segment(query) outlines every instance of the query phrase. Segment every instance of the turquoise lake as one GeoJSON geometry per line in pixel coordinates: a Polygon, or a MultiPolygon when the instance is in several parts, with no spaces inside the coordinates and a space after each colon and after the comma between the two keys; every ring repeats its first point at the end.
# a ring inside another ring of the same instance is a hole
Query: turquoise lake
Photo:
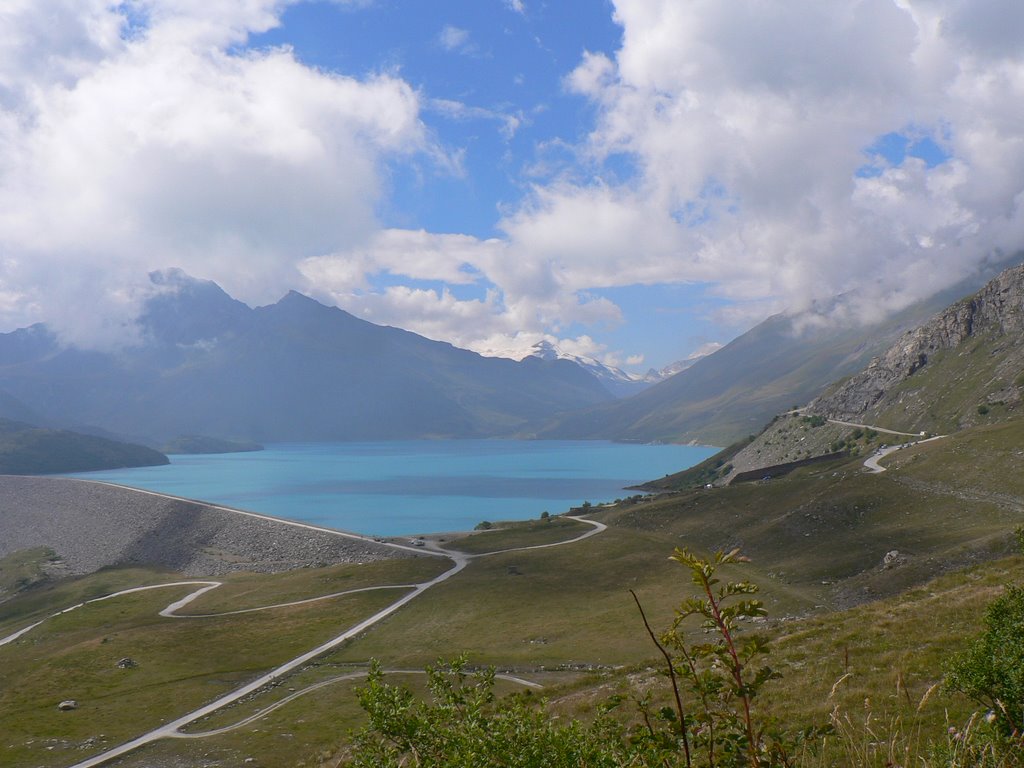
{"type": "Polygon", "coordinates": [[[719,450],[703,446],[626,444],[596,441],[536,441],[462,440],[347,443],[272,444],[260,452],[211,455],[174,455],[169,466],[84,473],[76,476],[121,484],[376,536],[387,536],[467,530],[484,521],[535,518],[545,510],[556,515],[586,500],[596,504],[632,494],[623,488],[692,466],[719,450]]]}

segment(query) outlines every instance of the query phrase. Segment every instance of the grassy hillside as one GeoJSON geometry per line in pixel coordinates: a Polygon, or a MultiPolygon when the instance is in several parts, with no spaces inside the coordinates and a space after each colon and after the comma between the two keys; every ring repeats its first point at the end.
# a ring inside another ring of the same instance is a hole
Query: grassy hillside
{"type": "Polygon", "coordinates": [[[160,450],[167,454],[212,454],[259,451],[265,449],[262,445],[253,442],[241,441],[234,441],[198,435],[176,437],[162,445],[160,450]]]}
{"type": "MultiPolygon", "coordinates": [[[[1021,558],[1010,556],[1013,529],[1024,522],[1024,475],[1018,470],[1024,426],[1015,422],[982,428],[895,454],[890,472],[866,476],[858,461],[802,469],[770,483],[685,491],[653,500],[629,501],[594,512],[610,529],[576,545],[502,553],[480,559],[356,639],[193,729],[198,731],[233,724],[317,683],[327,684],[236,730],[194,741],[161,741],[123,762],[128,767],[204,759],[236,764],[253,755],[264,765],[312,765],[336,748],[362,717],[352,698],[352,679],[329,681],[364,669],[372,657],[388,668],[410,670],[466,650],[474,663],[492,664],[539,682],[561,711],[584,714],[609,695],[632,686],[658,686],[657,654],[643,630],[628,590],[637,591],[655,628],[668,626],[677,603],[690,592],[689,581],[667,555],[680,543],[702,551],[739,546],[754,559],[743,575],[762,585],[784,680],[767,691],[762,705],[792,724],[820,720],[837,704],[861,718],[866,697],[878,712],[916,718],[928,734],[944,734],[944,719],[967,716],[969,702],[939,693],[919,715],[916,701],[941,677],[941,662],[978,627],[982,608],[1006,579],[1024,579],[1021,558]],[[831,685],[849,672],[850,676],[830,699],[831,685]]],[[[189,588],[172,588],[99,604],[69,614],[0,649],[0,764],[59,766],[94,752],[232,687],[364,617],[393,597],[371,592],[273,611],[193,620],[161,619],[157,611],[189,588]],[[56,703],[67,697],[80,701],[75,713],[57,712],[56,703]],[[127,655],[139,665],[119,670],[116,662],[127,655]],[[180,654],[180,647],[203,649],[202,653],[180,654]]],[[[189,606],[189,612],[210,613],[290,601],[364,585],[413,583],[447,566],[433,557],[308,570],[274,576],[238,574],[223,578],[227,585],[189,606]]],[[[42,583],[30,556],[23,554],[0,563],[0,636],[79,600],[128,586],[175,580],[174,574],[110,569],[78,580],[42,583]]],[[[478,554],[566,540],[578,534],[582,525],[558,518],[509,526],[445,544],[478,554]]]]}
{"type": "Polygon", "coordinates": [[[857,372],[907,330],[918,326],[950,303],[975,290],[992,274],[976,277],[874,324],[855,326],[834,323],[827,314],[779,315],[771,317],[686,370],[626,400],[562,415],[536,430],[544,438],[602,438],[624,440],[696,442],[723,446],[757,433],[773,416],[812,399],[835,380],[857,372]]]}
{"type": "Polygon", "coordinates": [[[64,430],[44,429],[18,422],[0,419],[0,474],[40,474],[77,472],[126,467],[152,466],[170,463],[165,455],[148,447],[126,443],[64,430]]]}
{"type": "Polygon", "coordinates": [[[623,440],[698,442],[723,446],[760,430],[761,426],[775,414],[811,397],[837,377],[860,369],[883,344],[880,338],[895,338],[895,329],[889,336],[860,329],[844,330],[829,329],[799,334],[789,318],[777,315],[686,370],[630,398],[559,417],[536,432],[539,437],[577,439],[604,438],[623,440]]]}

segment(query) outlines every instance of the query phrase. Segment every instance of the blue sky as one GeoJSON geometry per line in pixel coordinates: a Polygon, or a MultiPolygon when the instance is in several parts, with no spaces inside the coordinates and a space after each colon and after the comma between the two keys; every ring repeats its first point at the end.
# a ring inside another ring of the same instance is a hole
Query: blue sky
{"type": "Polygon", "coordinates": [[[593,121],[593,108],[582,96],[567,94],[562,82],[586,50],[613,51],[620,43],[621,29],[612,22],[610,5],[602,2],[561,2],[518,13],[498,0],[467,2],[379,2],[368,7],[348,8],[327,1],[295,4],[283,14],[281,26],[250,39],[249,47],[292,45],[298,58],[311,66],[366,77],[382,72],[396,73],[424,96],[423,120],[445,146],[460,153],[462,175],[454,175],[419,164],[394,163],[390,169],[390,193],[378,210],[383,226],[466,233],[482,238],[498,236],[499,206],[517,201],[530,177],[529,168],[541,162],[564,162],[556,149],[547,154],[541,147],[561,142],[575,145],[593,121]],[[461,115],[447,112],[444,105],[458,105],[461,115]]]}
{"type": "Polygon", "coordinates": [[[0,12],[0,331],[47,321],[69,345],[108,347],[137,342],[136,316],[154,288],[147,273],[172,266],[213,281],[251,305],[270,303],[294,288],[374,322],[398,326],[486,354],[519,356],[541,340],[639,373],[728,340],[775,312],[831,307],[816,323],[866,323],[949,286],[989,260],[1017,252],[1024,241],[1024,9],[1019,0],[733,0],[469,1],[313,0],[16,0],[0,12]]]}
{"type": "MultiPolygon", "coordinates": [[[[595,127],[597,110],[590,100],[566,88],[565,80],[588,51],[612,55],[622,44],[622,28],[614,22],[611,2],[573,1],[522,4],[520,10],[503,0],[418,3],[378,2],[366,7],[346,7],[330,2],[307,2],[287,8],[278,27],[248,39],[247,50],[289,45],[303,63],[322,69],[367,77],[386,71],[398,75],[421,93],[426,103],[421,117],[442,144],[458,155],[460,170],[454,173],[422,163],[395,162],[388,169],[388,193],[377,210],[383,227],[467,234],[481,239],[500,238],[502,211],[514,208],[533,184],[580,172],[575,150],[595,127]]],[[[741,329],[713,322],[709,310],[723,303],[704,297],[702,289],[692,285],[596,287],[591,293],[611,300],[622,310],[622,320],[593,326],[570,324],[560,330],[569,335],[597,334],[608,345],[645,359],[630,368],[662,367],[741,329]]],[[[371,291],[402,284],[439,292],[445,288],[441,281],[417,281],[384,273],[371,277],[371,291]]],[[[586,171],[623,181],[633,173],[627,156],[617,155],[586,171]]],[[[484,282],[447,287],[460,300],[481,299],[494,284],[484,282]]]]}
{"type": "Polygon", "coordinates": [[[460,153],[463,175],[452,175],[416,164],[395,163],[390,169],[390,193],[379,211],[384,226],[470,234],[482,238],[498,236],[499,206],[518,201],[533,175],[530,170],[542,163],[558,165],[572,162],[558,146],[575,146],[593,125],[594,108],[583,96],[567,93],[563,82],[586,50],[613,52],[621,43],[621,30],[612,20],[610,3],[569,1],[532,6],[520,14],[499,0],[471,0],[467,2],[379,2],[367,7],[347,8],[327,1],[295,4],[283,14],[281,26],[250,39],[248,47],[291,45],[301,61],[316,67],[364,77],[387,71],[398,75],[424,95],[423,120],[447,148],[460,153]],[[463,114],[447,113],[444,104],[458,105],[463,114]]]}

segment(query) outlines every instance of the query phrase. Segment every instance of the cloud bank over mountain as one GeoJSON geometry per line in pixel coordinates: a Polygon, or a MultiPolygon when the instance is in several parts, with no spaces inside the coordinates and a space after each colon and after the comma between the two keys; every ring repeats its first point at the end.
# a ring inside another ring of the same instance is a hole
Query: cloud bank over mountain
{"type": "Polygon", "coordinates": [[[994,250],[1020,249],[1024,224],[1021,208],[1024,108],[1024,9],[1012,0],[893,2],[889,0],[757,2],[617,0],[616,17],[624,28],[624,44],[614,57],[589,53],[567,82],[598,105],[600,116],[584,147],[596,164],[620,155],[632,161],[635,171],[623,184],[563,182],[537,190],[532,205],[507,221],[510,237],[536,253],[573,253],[590,284],[610,282],[628,252],[631,267],[642,280],[684,279],[713,282],[721,294],[751,307],[800,304],[857,289],[868,312],[898,307],[951,283],[994,250]],[[607,224],[587,227],[588,215],[607,224]]]}
{"type": "MultiPolygon", "coordinates": [[[[844,323],[900,308],[957,281],[983,262],[1019,250],[1024,240],[1024,11],[1018,0],[793,0],[776,4],[753,0],[614,0],[614,18],[623,31],[619,50],[585,52],[563,72],[565,96],[585,101],[592,119],[564,138],[556,161],[549,145],[534,147],[537,161],[518,168],[521,197],[494,201],[496,238],[387,223],[379,215],[391,194],[391,167],[422,169],[425,177],[459,178],[463,149],[441,136],[441,116],[424,106],[449,95],[419,91],[399,69],[355,76],[308,65],[290,47],[247,48],[250,37],[279,25],[290,3],[283,0],[85,2],[12,0],[0,17],[0,321],[9,327],[46,318],[72,342],[129,331],[147,271],[173,265],[213,280],[248,302],[269,302],[293,286],[334,302],[361,316],[482,351],[551,340],[613,363],[630,358],[631,350],[610,350],[599,332],[631,321],[605,290],[629,285],[704,284],[723,323],[741,327],[774,312],[846,294],[844,323]]],[[[439,31],[448,30],[451,56],[485,36],[441,18],[424,36],[436,50],[439,31]]],[[[495,2],[495,11],[528,23],[532,6],[495,2]]],[[[530,121],[516,119],[515,141],[529,141],[530,121]]],[[[510,132],[492,109],[487,130],[510,132]]]]}
{"type": "Polygon", "coordinates": [[[382,193],[381,160],[389,155],[423,150],[428,142],[418,117],[419,97],[403,80],[385,73],[360,80],[305,67],[289,49],[239,50],[249,35],[275,25],[285,4],[276,0],[112,3],[101,0],[17,0],[0,11],[4,34],[0,49],[0,223],[2,313],[10,319],[36,315],[50,320],[73,340],[112,332],[138,308],[133,286],[144,284],[148,270],[173,265],[219,280],[251,301],[271,301],[299,280],[296,262],[361,241],[376,229],[375,206],[382,193]],[[121,312],[83,316],[77,300],[83,292],[121,312]],[[104,327],[88,327],[89,316],[104,327]]]}

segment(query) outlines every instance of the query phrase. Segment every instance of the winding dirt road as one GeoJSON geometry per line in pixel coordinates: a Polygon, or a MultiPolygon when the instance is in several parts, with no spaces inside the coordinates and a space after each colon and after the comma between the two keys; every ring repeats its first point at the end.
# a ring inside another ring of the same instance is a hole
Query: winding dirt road
{"type": "MultiPolygon", "coordinates": [[[[267,610],[325,600],[351,593],[388,589],[403,589],[408,591],[393,603],[354,625],[322,644],[258,677],[247,684],[209,703],[114,748],[74,764],[69,768],[91,768],[102,765],[155,741],[166,738],[197,738],[214,735],[245,724],[265,715],[303,694],[335,682],[365,673],[357,673],[318,683],[285,699],[233,726],[204,733],[184,734],[181,729],[241,699],[367,630],[435,586],[446,581],[465,569],[472,560],[507,552],[541,549],[577,543],[605,531],[607,526],[598,522],[574,516],[566,518],[590,525],[591,529],[574,538],[564,541],[476,554],[468,554],[436,546],[416,547],[387,543],[392,547],[450,559],[453,565],[440,575],[422,583],[402,585],[383,585],[358,589],[291,602],[212,614],[178,614],[180,610],[222,584],[215,581],[184,581],[141,586],[120,591],[71,606],[1,639],[0,646],[14,641],[54,617],[78,609],[87,604],[113,599],[128,594],[171,587],[196,586],[200,588],[160,610],[160,616],[175,619],[197,619],[267,610]]],[[[211,506],[234,513],[271,520],[351,538],[372,540],[364,536],[276,518],[226,507],[211,506]]],[[[175,497],[150,491],[139,491],[147,494],[171,498],[175,497]]],[[[537,685],[515,678],[524,685],[537,685]]]]}

